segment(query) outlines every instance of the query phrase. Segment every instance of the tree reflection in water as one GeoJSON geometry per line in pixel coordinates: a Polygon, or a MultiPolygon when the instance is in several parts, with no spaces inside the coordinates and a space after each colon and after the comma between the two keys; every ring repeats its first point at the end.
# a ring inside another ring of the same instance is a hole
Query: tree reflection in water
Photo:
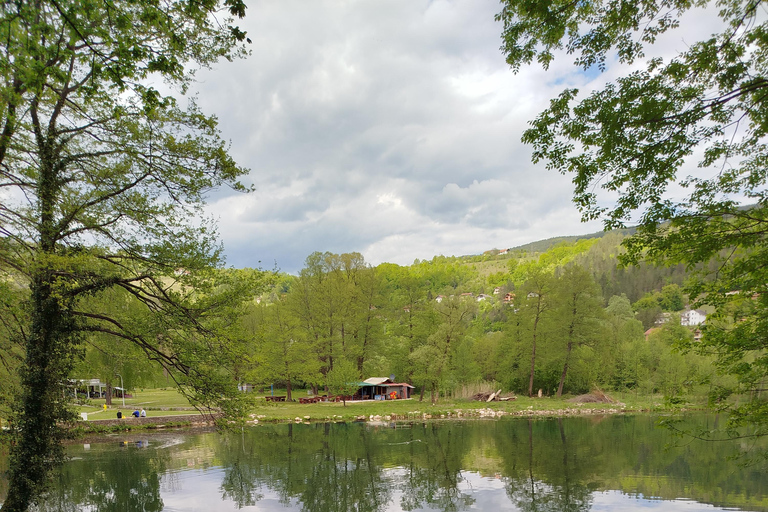
{"type": "Polygon", "coordinates": [[[104,450],[105,446],[96,445],[93,452],[84,452],[82,457],[74,457],[63,466],[57,477],[52,490],[38,507],[40,512],[55,511],[77,511],[88,508],[102,512],[116,512],[133,511],[160,512],[164,507],[160,491],[161,476],[166,470],[170,453],[147,448],[147,440],[120,443],[120,450],[104,450]]]}
{"type": "Polygon", "coordinates": [[[372,432],[357,425],[316,424],[297,428],[292,425],[261,428],[243,435],[239,443],[230,442],[235,438],[230,438],[222,444],[219,454],[226,469],[221,488],[223,498],[232,500],[240,507],[254,503],[262,485],[277,492],[282,503],[288,505],[292,500],[299,501],[303,510],[382,511],[391,500],[393,483],[384,475],[385,460],[381,457],[382,446],[376,442],[372,432]]]}
{"type": "Polygon", "coordinates": [[[229,434],[181,435],[184,443],[164,449],[146,448],[95,444],[89,452],[75,446],[69,450],[74,459],[64,465],[46,502],[39,510],[163,510],[163,496],[192,495],[200,490],[184,488],[184,480],[173,477],[219,465],[222,471],[202,472],[200,477],[218,486],[220,500],[238,508],[257,506],[266,496],[291,510],[328,511],[440,510],[458,511],[485,506],[491,498],[496,506],[524,511],[586,511],[593,507],[595,491],[613,490],[668,499],[684,497],[721,506],[734,506],[750,510],[768,510],[768,477],[762,467],[742,468],[733,463],[723,463],[740,449],[739,445],[691,443],[674,450],[663,449],[672,439],[667,430],[654,428],[653,417],[614,417],[414,423],[396,428],[358,424],[266,425],[229,434]]]}
{"type": "Polygon", "coordinates": [[[407,467],[408,471],[407,477],[401,482],[399,487],[402,493],[401,506],[404,510],[414,510],[428,505],[438,510],[453,511],[465,510],[475,502],[474,498],[460,490],[459,485],[463,482],[462,471],[464,466],[462,462],[469,448],[467,432],[464,428],[444,429],[434,422],[430,424],[416,424],[411,430],[407,467]]]}
{"type": "Polygon", "coordinates": [[[572,470],[569,463],[569,450],[562,418],[557,419],[560,434],[562,458],[562,465],[552,464],[553,473],[549,475],[550,479],[548,483],[535,478],[534,473],[535,460],[534,445],[533,420],[527,420],[528,428],[527,473],[526,477],[509,477],[507,485],[507,494],[520,511],[532,512],[557,511],[577,512],[590,510],[592,506],[592,493],[589,488],[571,477],[572,470]]]}

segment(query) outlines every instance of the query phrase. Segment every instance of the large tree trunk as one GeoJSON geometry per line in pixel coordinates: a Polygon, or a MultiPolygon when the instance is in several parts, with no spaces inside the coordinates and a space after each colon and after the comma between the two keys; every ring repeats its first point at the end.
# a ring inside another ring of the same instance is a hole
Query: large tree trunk
{"type": "Polygon", "coordinates": [[[111,406],[112,402],[113,390],[111,382],[108,381],[106,386],[105,401],[105,402],[107,406],[111,406]]]}
{"type": "Polygon", "coordinates": [[[535,334],[534,334],[532,350],[531,362],[529,382],[529,397],[533,397],[534,370],[535,372],[535,361],[536,343],[535,334]]]}
{"type": "Polygon", "coordinates": [[[536,341],[537,333],[536,331],[539,318],[537,316],[534,322],[532,348],[531,363],[529,381],[529,397],[533,397],[533,391],[534,377],[535,367],[536,345],[536,341]]]}
{"type": "Polygon", "coordinates": [[[287,392],[286,400],[288,401],[292,401],[292,384],[289,376],[286,385],[286,394],[287,392]]]}
{"type": "Polygon", "coordinates": [[[8,494],[3,505],[3,511],[26,511],[32,498],[39,495],[47,483],[47,476],[60,460],[63,452],[60,443],[66,433],[58,422],[75,420],[60,401],[61,387],[69,372],[73,356],[71,348],[74,344],[71,316],[62,308],[58,298],[53,294],[48,280],[50,273],[43,269],[31,284],[33,309],[31,331],[26,344],[26,354],[22,376],[22,393],[18,421],[13,424],[16,447],[11,452],[8,494]]]}
{"type": "Polygon", "coordinates": [[[575,305],[571,313],[571,317],[572,319],[568,331],[568,338],[567,351],[564,366],[559,385],[556,397],[561,397],[567,372],[570,355],[572,350],[574,335],[575,324],[577,315],[577,311],[575,305]]]}

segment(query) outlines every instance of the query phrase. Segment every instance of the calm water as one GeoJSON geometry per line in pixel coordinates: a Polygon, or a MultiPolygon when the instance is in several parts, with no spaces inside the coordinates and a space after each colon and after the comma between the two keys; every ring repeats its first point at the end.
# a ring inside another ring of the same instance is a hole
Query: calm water
{"type": "Polygon", "coordinates": [[[744,468],[729,459],[750,444],[681,442],[647,416],[614,416],[604,417],[530,420],[513,419],[423,423],[393,427],[354,424],[269,425],[250,428],[235,434],[130,434],[68,447],[70,458],[42,510],[157,511],[233,510],[290,511],[510,510],[515,511],[665,511],[768,510],[768,473],[761,467],[744,468]]]}

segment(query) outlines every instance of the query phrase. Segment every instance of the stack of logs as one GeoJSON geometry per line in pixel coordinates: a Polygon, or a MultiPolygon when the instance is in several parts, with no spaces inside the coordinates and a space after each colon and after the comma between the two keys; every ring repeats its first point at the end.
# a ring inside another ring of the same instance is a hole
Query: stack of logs
{"type": "Polygon", "coordinates": [[[501,388],[497,392],[479,392],[472,396],[472,399],[478,401],[490,402],[493,401],[505,401],[514,400],[517,398],[513,395],[511,396],[501,396],[501,388]]]}

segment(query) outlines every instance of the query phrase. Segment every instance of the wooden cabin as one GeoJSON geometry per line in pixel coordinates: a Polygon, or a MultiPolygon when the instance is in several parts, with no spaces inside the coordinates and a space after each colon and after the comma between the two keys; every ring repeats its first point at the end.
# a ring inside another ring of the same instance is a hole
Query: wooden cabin
{"type": "Polygon", "coordinates": [[[366,380],[360,383],[360,389],[355,397],[364,400],[379,400],[402,399],[411,398],[413,386],[407,383],[396,383],[388,378],[374,377],[366,380]]]}

